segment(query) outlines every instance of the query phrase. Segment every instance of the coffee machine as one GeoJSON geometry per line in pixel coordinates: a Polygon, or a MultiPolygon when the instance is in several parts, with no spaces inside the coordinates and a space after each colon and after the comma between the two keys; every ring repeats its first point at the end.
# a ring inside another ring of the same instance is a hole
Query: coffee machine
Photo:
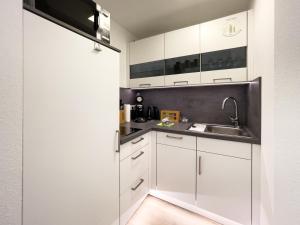
{"type": "Polygon", "coordinates": [[[143,97],[139,95],[136,98],[135,114],[135,118],[134,122],[141,123],[145,123],[147,121],[145,117],[144,110],[144,105],[142,104],[143,102],[143,97]]]}

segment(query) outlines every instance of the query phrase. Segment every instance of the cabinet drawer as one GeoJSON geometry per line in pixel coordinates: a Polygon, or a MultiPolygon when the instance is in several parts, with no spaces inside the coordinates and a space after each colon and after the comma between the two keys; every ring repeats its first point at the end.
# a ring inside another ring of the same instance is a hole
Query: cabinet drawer
{"type": "Polygon", "coordinates": [[[251,145],[252,144],[229,141],[210,139],[197,137],[197,150],[205,152],[213,153],[228,156],[236,157],[246,159],[251,159],[251,145]]]}
{"type": "Polygon", "coordinates": [[[150,77],[144,78],[130,79],[130,87],[133,88],[148,88],[155,87],[164,86],[164,76],[162,75],[163,76],[150,77]]]}
{"type": "Polygon", "coordinates": [[[179,86],[188,85],[199,84],[200,82],[200,72],[195,72],[197,73],[189,73],[173,75],[169,75],[165,76],[165,85],[168,86],[179,86]]]}
{"type": "Polygon", "coordinates": [[[162,132],[158,132],[157,135],[157,143],[162,144],[179,147],[189,149],[195,150],[196,148],[196,137],[184,135],[169,133],[162,132]]]}
{"type": "Polygon", "coordinates": [[[122,160],[124,159],[138,150],[149,144],[150,140],[149,135],[149,133],[142,135],[129,142],[122,145],[121,144],[120,155],[120,160],[122,160]]]}
{"type": "Polygon", "coordinates": [[[236,82],[247,81],[247,68],[241,68],[237,69],[234,69],[218,70],[201,72],[201,83],[219,83],[232,82],[236,82]]]}
{"type": "Polygon", "coordinates": [[[127,188],[125,192],[120,196],[120,206],[121,214],[122,214],[132,207],[133,205],[147,194],[148,194],[149,189],[148,170],[147,170],[137,179],[133,182],[131,186],[127,188]]]}
{"type": "Polygon", "coordinates": [[[149,158],[148,160],[149,150],[149,145],[146,146],[138,150],[131,155],[120,162],[120,188],[121,194],[139,178],[144,172],[144,171],[148,170],[149,158]]]}

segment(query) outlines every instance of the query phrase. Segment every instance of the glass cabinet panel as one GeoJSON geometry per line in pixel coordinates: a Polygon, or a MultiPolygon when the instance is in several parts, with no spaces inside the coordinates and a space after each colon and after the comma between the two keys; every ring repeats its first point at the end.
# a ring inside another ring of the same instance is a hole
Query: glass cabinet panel
{"type": "Polygon", "coordinates": [[[242,68],[247,67],[247,47],[238,47],[240,48],[236,48],[230,49],[217,51],[205,53],[201,54],[201,71],[207,71],[220,70],[227,69],[242,68]]]}
{"type": "Polygon", "coordinates": [[[186,73],[190,73],[199,72],[200,70],[200,54],[194,54],[196,55],[192,55],[174,58],[168,59],[165,60],[166,75],[179,74],[186,73]]]}
{"type": "Polygon", "coordinates": [[[130,79],[143,78],[147,77],[162,76],[164,75],[164,60],[160,60],[158,61],[157,61],[145,63],[133,65],[130,66],[130,79]]]}

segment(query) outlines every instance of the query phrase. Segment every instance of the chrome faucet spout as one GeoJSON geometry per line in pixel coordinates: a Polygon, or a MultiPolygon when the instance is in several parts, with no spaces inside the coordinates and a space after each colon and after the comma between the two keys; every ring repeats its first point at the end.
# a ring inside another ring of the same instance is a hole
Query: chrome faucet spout
{"type": "Polygon", "coordinates": [[[239,122],[238,111],[238,107],[237,100],[233,97],[226,97],[223,101],[222,106],[222,110],[224,111],[226,104],[228,100],[232,100],[234,104],[235,111],[235,115],[234,117],[230,116],[229,117],[232,122],[233,123],[235,127],[239,127],[239,122]]]}

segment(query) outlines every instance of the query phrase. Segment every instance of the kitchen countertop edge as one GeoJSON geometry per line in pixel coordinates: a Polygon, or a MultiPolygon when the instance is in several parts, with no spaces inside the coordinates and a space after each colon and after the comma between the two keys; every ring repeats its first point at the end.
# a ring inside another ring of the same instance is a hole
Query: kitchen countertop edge
{"type": "Polygon", "coordinates": [[[190,131],[186,130],[193,124],[191,123],[183,123],[177,124],[175,128],[173,127],[157,127],[156,124],[159,121],[156,121],[155,124],[153,122],[149,124],[143,124],[142,128],[140,124],[133,123],[126,123],[125,126],[129,126],[135,128],[139,128],[143,129],[135,133],[131,134],[127,136],[121,136],[120,141],[121,145],[126,143],[134,139],[151,131],[167,132],[177,134],[187,135],[191,136],[208,138],[222,140],[232,141],[246,143],[252,144],[256,144],[260,145],[262,141],[258,138],[254,136],[250,137],[245,137],[233,136],[217,134],[213,134],[197,132],[190,131]]]}

